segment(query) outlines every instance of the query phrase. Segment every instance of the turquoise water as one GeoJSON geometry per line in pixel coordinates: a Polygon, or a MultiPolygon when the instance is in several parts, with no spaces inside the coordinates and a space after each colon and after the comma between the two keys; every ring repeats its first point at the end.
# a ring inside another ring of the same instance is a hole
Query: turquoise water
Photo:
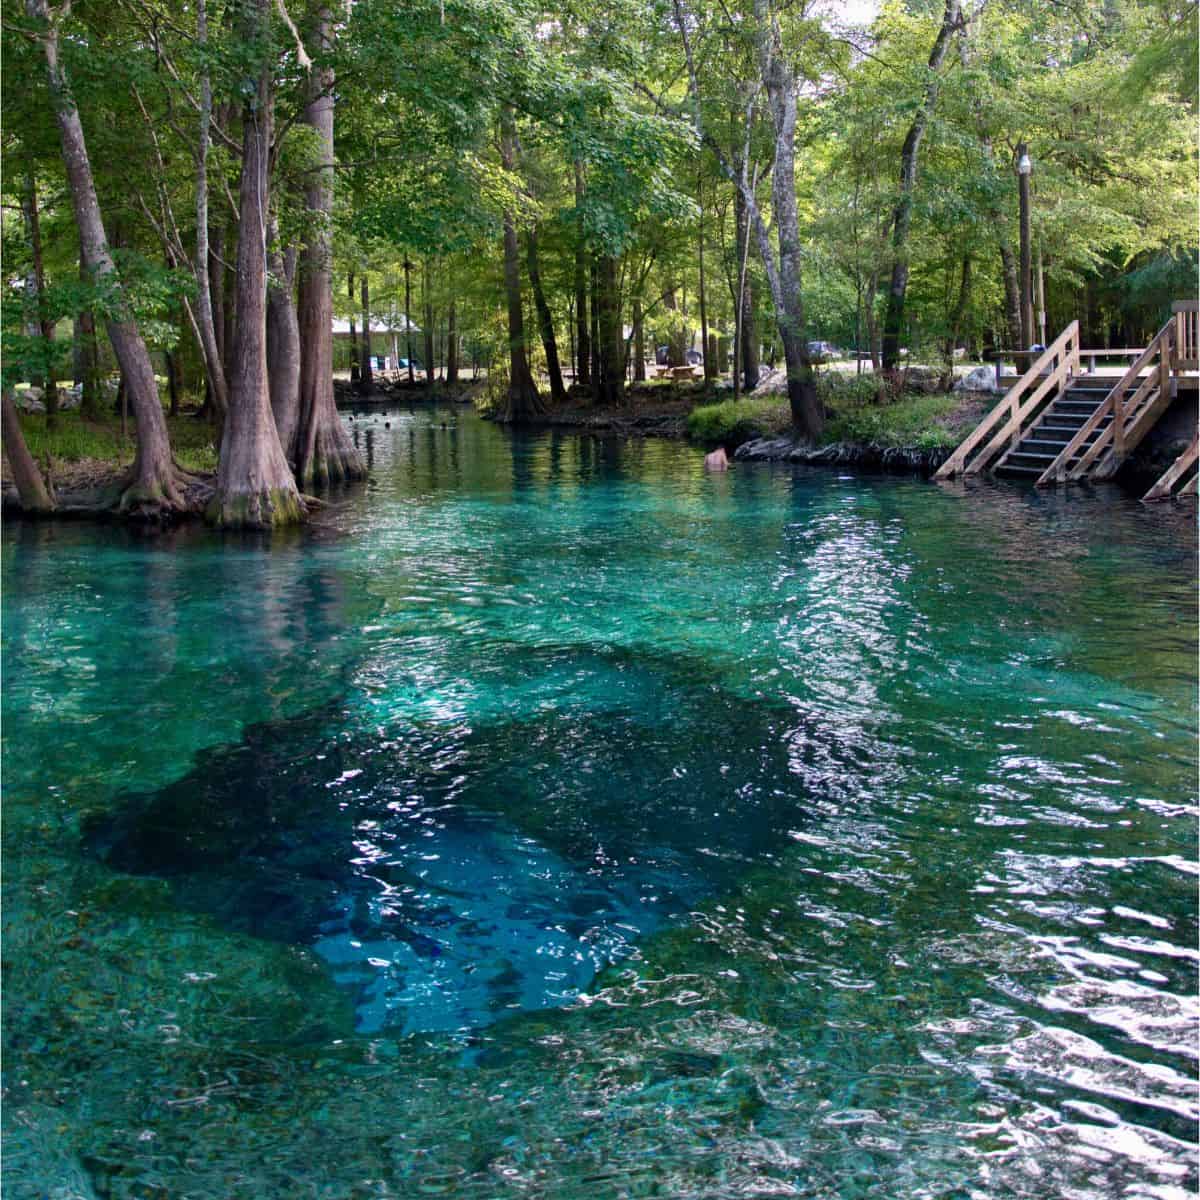
{"type": "Polygon", "coordinates": [[[9,523],[3,545],[5,1195],[13,1197],[1050,1197],[1176,1200],[1197,1190],[1196,602],[1194,509],[1146,509],[1118,491],[1045,493],[748,465],[706,476],[692,447],[505,432],[450,407],[357,415],[351,427],[373,470],[367,489],[335,498],[312,529],[266,542],[189,530],[153,539],[114,527],[9,523]]]}

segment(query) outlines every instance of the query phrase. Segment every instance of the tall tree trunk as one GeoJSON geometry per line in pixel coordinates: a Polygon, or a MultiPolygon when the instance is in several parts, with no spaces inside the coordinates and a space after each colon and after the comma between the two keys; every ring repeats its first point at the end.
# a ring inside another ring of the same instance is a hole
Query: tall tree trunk
{"type": "Polygon", "coordinates": [[[179,416],[180,408],[178,359],[176,353],[171,350],[165,350],[164,356],[167,380],[169,403],[169,416],[175,418],[179,416]]]}
{"type": "MultiPolygon", "coordinates": [[[[821,432],[823,421],[815,380],[807,352],[800,277],[801,243],[795,188],[795,128],[797,116],[797,86],[780,53],[774,47],[763,51],[763,72],[769,95],[775,129],[775,156],[772,172],[772,200],[778,239],[778,274],[768,269],[777,310],[779,330],[788,377],[788,395],[793,425],[802,436],[813,439],[821,432]]],[[[761,235],[763,256],[770,260],[770,241],[761,235]]],[[[764,0],[756,0],[756,8],[765,8],[764,0]]]]}
{"type": "Polygon", "coordinates": [[[708,347],[709,340],[706,295],[705,264],[704,260],[705,234],[703,196],[703,181],[701,177],[698,181],[699,208],[698,237],[699,300],[703,362],[703,376],[707,383],[714,378],[714,364],[710,362],[708,347]]]}
{"type": "Polygon", "coordinates": [[[445,381],[448,386],[454,386],[458,383],[459,361],[459,342],[458,338],[455,301],[452,299],[449,304],[447,320],[447,340],[445,381]]]}
{"type": "MultiPolygon", "coordinates": [[[[300,259],[298,318],[302,351],[300,377],[301,434],[296,454],[296,479],[302,485],[331,483],[365,477],[365,467],[338,415],[334,401],[332,357],[332,262],[331,226],[333,203],[334,131],[333,70],[312,65],[308,72],[305,122],[316,136],[319,169],[309,172],[304,202],[316,227],[300,259]]],[[[334,15],[330,4],[322,2],[316,14],[318,51],[324,55],[333,47],[334,15]]]]}
{"type": "Polygon", "coordinates": [[[411,265],[406,255],[403,266],[405,283],[405,311],[407,373],[410,386],[414,384],[413,347],[411,313],[411,286],[410,275],[411,265]]]}
{"type": "Polygon", "coordinates": [[[749,393],[757,387],[761,374],[761,339],[757,323],[755,290],[751,279],[747,278],[742,291],[741,340],[741,375],[743,392],[749,393]]]}
{"type": "MultiPolygon", "coordinates": [[[[352,310],[348,320],[349,325],[350,345],[350,370],[351,384],[357,386],[361,381],[361,373],[356,320],[352,310]]],[[[355,297],[355,274],[351,270],[347,278],[347,294],[350,304],[353,305],[355,297]]]]}
{"type": "MultiPolygon", "coordinates": [[[[738,187],[754,230],[774,302],[788,375],[788,396],[793,425],[801,436],[814,439],[823,428],[823,417],[806,345],[800,269],[801,242],[795,188],[795,136],[799,84],[784,47],[782,36],[768,0],[754,0],[754,42],[761,80],[765,88],[774,132],[774,158],[772,178],[772,204],[778,240],[778,261],[775,256],[768,227],[759,209],[753,183],[748,176],[744,159],[736,174],[722,155],[720,162],[725,173],[738,187]]],[[[681,0],[674,0],[676,21],[684,47],[697,135],[703,135],[698,79],[681,0]]]]}
{"type": "Polygon", "coordinates": [[[590,304],[589,359],[589,370],[590,390],[593,403],[598,401],[600,366],[599,297],[598,267],[596,259],[592,257],[589,263],[590,304]]]}
{"type": "MultiPolygon", "coordinates": [[[[194,314],[205,370],[208,391],[218,424],[222,425],[228,409],[228,382],[224,365],[224,343],[223,266],[216,262],[209,249],[209,220],[207,168],[213,115],[211,82],[208,68],[203,66],[200,75],[199,124],[196,163],[196,248],[192,269],[198,286],[194,314]],[[219,308],[214,308],[214,298],[219,302],[219,308]],[[212,273],[216,271],[215,287],[212,273]]],[[[206,0],[197,0],[197,42],[202,52],[207,47],[208,35],[206,0]]],[[[222,232],[219,244],[222,255],[224,246],[222,232]]]]}
{"type": "Polygon", "coordinates": [[[674,287],[670,287],[664,294],[663,299],[664,308],[669,312],[676,315],[672,317],[668,334],[667,357],[667,365],[680,368],[686,364],[686,319],[680,311],[674,287]]]}
{"type": "MultiPolygon", "coordinates": [[[[528,364],[520,281],[520,261],[518,240],[514,216],[511,210],[506,210],[503,217],[504,277],[507,306],[510,370],[505,416],[508,421],[520,422],[542,414],[545,408],[528,364]]],[[[505,169],[511,173],[515,165],[515,123],[511,107],[506,105],[501,111],[501,160],[505,169]]]]}
{"type": "Polygon", "coordinates": [[[945,364],[943,376],[943,383],[948,389],[953,381],[953,373],[954,351],[958,343],[962,326],[969,306],[972,278],[972,259],[970,255],[964,255],[961,264],[960,284],[957,298],[949,324],[947,337],[944,347],[944,356],[945,364]]]}
{"type": "Polygon", "coordinates": [[[226,380],[230,380],[234,351],[234,343],[236,316],[236,257],[238,230],[237,225],[232,219],[226,228],[223,239],[223,246],[226,257],[231,265],[231,269],[223,269],[220,276],[223,290],[222,308],[224,324],[223,347],[226,380]]]}
{"type": "Polygon", "coordinates": [[[877,268],[868,275],[864,300],[864,317],[869,350],[873,371],[878,373],[881,367],[882,357],[881,340],[876,311],[876,302],[879,274],[877,268]]]}
{"type": "Polygon", "coordinates": [[[10,391],[5,389],[0,400],[1,428],[4,455],[8,459],[22,509],[31,512],[50,512],[55,506],[48,488],[29,451],[20,424],[19,416],[10,391]]]}
{"type": "Polygon", "coordinates": [[[552,403],[559,404],[567,399],[559,359],[552,314],[546,299],[541,281],[536,230],[531,227],[525,234],[528,273],[538,319],[540,335],[546,356],[552,403]]]}
{"type": "Polygon", "coordinates": [[[901,153],[900,192],[893,216],[892,247],[893,264],[884,322],[883,345],[883,370],[894,370],[899,360],[900,342],[903,336],[905,304],[909,272],[908,242],[921,143],[936,102],[940,81],[939,73],[952,36],[960,26],[960,0],[945,0],[943,19],[928,61],[928,75],[922,102],[915,115],[906,136],[901,153]]]}
{"type": "Polygon", "coordinates": [[[638,382],[646,382],[646,363],[644,329],[644,317],[640,297],[635,297],[633,303],[634,370],[634,379],[638,382]]]}
{"type": "MultiPolygon", "coordinates": [[[[140,332],[125,303],[119,303],[107,322],[108,333],[128,386],[137,425],[138,441],[132,472],[122,491],[119,509],[132,515],[155,518],[184,508],[180,474],[173,464],[165,420],[150,357],[140,332]]],[[[81,240],[82,256],[92,282],[116,282],[118,300],[123,301],[99,206],[80,117],[72,99],[68,80],[59,60],[58,26],[49,21],[47,0],[25,0],[29,17],[42,24],[41,38],[47,63],[49,86],[61,138],[68,183],[81,240]]]]}
{"type": "MultiPolygon", "coordinates": [[[[81,387],[80,415],[87,420],[99,419],[100,393],[99,356],[93,312],[89,306],[76,313],[75,322],[79,352],[76,381],[81,387]]],[[[86,288],[89,282],[89,277],[81,247],[79,258],[79,282],[86,288]]]]}
{"type": "MultiPolygon", "coordinates": [[[[988,215],[997,236],[1005,298],[1005,313],[1008,344],[1011,349],[1020,348],[1021,338],[1020,292],[1017,266],[1008,232],[1009,222],[996,169],[992,137],[987,127],[984,106],[979,96],[974,96],[972,104],[988,182],[988,215]]],[[[958,40],[958,49],[961,66],[966,70],[970,67],[973,55],[971,26],[968,22],[958,40]]]]}
{"type": "Polygon", "coordinates": [[[370,301],[368,275],[364,270],[360,282],[360,296],[363,334],[360,351],[359,386],[364,393],[370,393],[373,389],[373,365],[372,356],[373,342],[370,318],[370,301]]]}
{"type": "Polygon", "coordinates": [[[300,373],[301,349],[297,314],[293,296],[297,252],[293,246],[282,253],[278,247],[278,229],[273,217],[267,234],[271,248],[269,257],[270,281],[267,297],[266,330],[267,373],[271,408],[281,448],[289,464],[295,460],[300,419],[300,373]]]}
{"type": "Polygon", "coordinates": [[[99,415],[99,390],[100,386],[98,356],[98,348],[96,340],[94,315],[89,308],[78,313],[75,320],[80,342],[80,415],[87,420],[96,420],[99,415]]]}
{"type": "MultiPolygon", "coordinates": [[[[230,381],[230,406],[223,433],[215,493],[205,513],[208,519],[220,528],[269,528],[293,523],[301,519],[303,506],[279,440],[270,400],[267,359],[267,237],[270,152],[273,128],[273,102],[270,63],[261,65],[255,97],[248,97],[244,107],[235,303],[236,318],[230,381]]],[[[270,15],[269,0],[256,0],[246,16],[245,44],[254,46],[270,15]]]]}
{"type": "Polygon", "coordinates": [[[43,345],[45,360],[45,370],[42,382],[44,389],[43,398],[47,430],[57,426],[58,396],[55,369],[54,321],[48,316],[45,294],[45,277],[40,225],[40,217],[35,179],[32,173],[27,176],[22,205],[31,246],[34,290],[33,301],[36,313],[36,327],[43,345]]]}
{"type": "Polygon", "coordinates": [[[210,232],[210,244],[208,274],[209,305],[212,315],[215,352],[217,356],[209,381],[215,408],[214,414],[221,423],[228,405],[227,345],[226,341],[227,325],[225,306],[225,267],[223,261],[226,252],[224,223],[218,221],[210,232]],[[224,409],[217,395],[216,378],[224,381],[224,409]]]}
{"type": "Polygon", "coordinates": [[[735,246],[738,268],[735,310],[737,325],[735,331],[735,350],[733,371],[736,376],[735,400],[739,398],[738,392],[752,392],[757,385],[760,375],[760,338],[756,316],[756,303],[753,284],[748,272],[749,247],[751,242],[749,213],[742,191],[738,188],[735,192],[735,246]]]}
{"type": "Polygon", "coordinates": [[[429,263],[427,258],[422,260],[423,343],[424,349],[426,384],[427,388],[432,390],[435,386],[436,370],[436,357],[434,319],[429,263]]]}
{"type": "Polygon", "coordinates": [[[1006,328],[1010,349],[1021,349],[1021,309],[1019,276],[1017,260],[1011,245],[1006,236],[1002,236],[999,244],[1005,295],[1005,308],[1006,328]]]}
{"type": "Polygon", "coordinates": [[[623,345],[617,274],[617,258],[611,255],[603,255],[598,259],[599,297],[600,370],[598,402],[603,405],[616,406],[624,401],[623,345]]]}
{"type": "Polygon", "coordinates": [[[576,222],[575,273],[574,278],[575,298],[577,367],[575,383],[585,386],[590,386],[591,372],[591,351],[588,303],[587,248],[582,219],[582,207],[584,196],[583,164],[576,159],[574,166],[576,222]]]}

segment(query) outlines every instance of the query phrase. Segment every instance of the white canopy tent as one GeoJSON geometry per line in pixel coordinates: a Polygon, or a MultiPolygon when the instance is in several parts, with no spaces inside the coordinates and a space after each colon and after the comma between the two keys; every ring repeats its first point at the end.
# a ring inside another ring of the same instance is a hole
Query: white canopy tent
{"type": "MultiPolygon", "coordinates": [[[[402,336],[418,335],[423,332],[417,324],[409,321],[406,314],[397,311],[383,314],[373,314],[370,319],[371,353],[377,370],[398,370],[406,350],[400,340],[402,336]],[[387,353],[378,353],[381,338],[387,353]]],[[[330,324],[335,346],[346,346],[345,354],[350,352],[346,345],[351,335],[351,323],[350,319],[334,316],[330,324]]],[[[359,320],[354,320],[355,337],[362,337],[362,328],[359,320]]],[[[415,359],[417,351],[414,343],[413,354],[415,359]]],[[[341,356],[335,349],[335,360],[341,356]]]]}

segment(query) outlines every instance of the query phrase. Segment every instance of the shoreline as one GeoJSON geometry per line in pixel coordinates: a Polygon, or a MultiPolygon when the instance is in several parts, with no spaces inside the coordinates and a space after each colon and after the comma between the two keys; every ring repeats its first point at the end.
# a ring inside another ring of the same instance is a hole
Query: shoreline
{"type": "MultiPolygon", "coordinates": [[[[789,436],[784,429],[760,429],[752,419],[723,439],[700,439],[689,434],[688,418],[698,407],[728,399],[709,389],[662,386],[633,390],[630,405],[600,409],[573,395],[566,405],[521,423],[506,422],[486,412],[480,418],[528,432],[566,431],[597,438],[658,438],[688,443],[701,450],[724,446],[732,462],[857,468],[869,472],[930,478],[954,451],[954,445],[894,444],[871,440],[839,440],[816,446],[789,436]]],[[[0,490],[0,517],[22,519],[112,522],[147,525],[120,514],[115,507],[119,484],[130,465],[98,458],[56,463],[50,479],[57,507],[49,513],[23,510],[6,467],[0,490]]],[[[376,408],[386,405],[424,407],[468,405],[474,398],[471,384],[431,393],[420,387],[348,395],[340,388],[339,412],[352,415],[357,407],[376,408]]],[[[188,507],[165,522],[150,522],[149,528],[175,526],[201,521],[215,486],[216,472],[193,472],[197,481],[187,490],[188,507]]],[[[1162,468],[1153,452],[1135,456],[1121,473],[1124,480],[1154,480],[1162,468]]],[[[326,503],[319,497],[305,496],[311,516],[326,503]]]]}

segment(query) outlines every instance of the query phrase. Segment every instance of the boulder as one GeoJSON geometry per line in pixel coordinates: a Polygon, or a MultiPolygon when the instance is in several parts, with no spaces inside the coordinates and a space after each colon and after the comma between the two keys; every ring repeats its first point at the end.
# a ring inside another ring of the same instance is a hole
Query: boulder
{"type": "Polygon", "coordinates": [[[735,461],[786,461],[798,444],[789,438],[758,438],[742,444],[735,450],[734,457],[735,461]]]}
{"type": "Polygon", "coordinates": [[[779,367],[774,367],[761,372],[758,382],[751,394],[757,396],[762,396],[774,394],[787,394],[787,376],[786,369],[779,367]]]}
{"type": "Polygon", "coordinates": [[[32,386],[27,389],[18,390],[14,394],[14,403],[19,410],[30,413],[45,413],[45,407],[43,400],[43,388],[32,386]]]}
{"type": "Polygon", "coordinates": [[[983,393],[996,391],[996,373],[993,367],[981,366],[973,369],[954,381],[953,391],[959,391],[983,393]]]}
{"type": "Polygon", "coordinates": [[[901,370],[904,390],[932,394],[943,391],[943,372],[939,369],[932,367],[915,365],[901,370]]]}

